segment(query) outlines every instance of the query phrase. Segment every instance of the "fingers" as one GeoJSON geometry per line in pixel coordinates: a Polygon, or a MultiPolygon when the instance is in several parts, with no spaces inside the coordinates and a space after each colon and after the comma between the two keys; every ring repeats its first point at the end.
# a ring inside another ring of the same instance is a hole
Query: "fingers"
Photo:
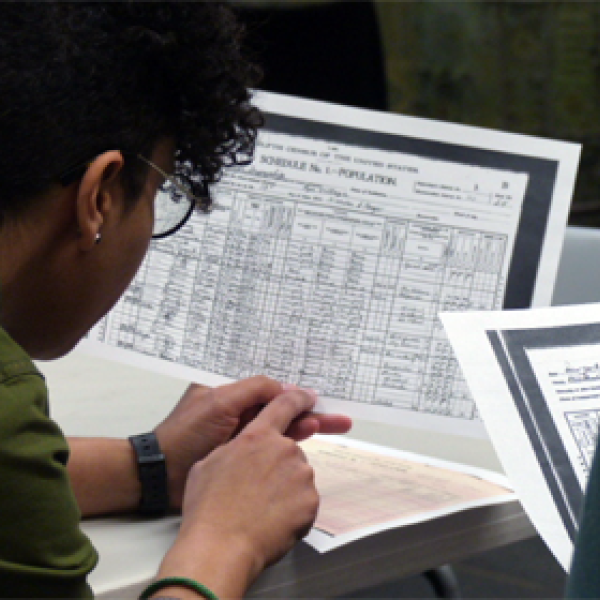
{"type": "Polygon", "coordinates": [[[188,392],[198,392],[202,393],[210,389],[212,389],[211,387],[200,383],[191,383],[188,387],[188,392]]]}
{"type": "Polygon", "coordinates": [[[301,416],[292,423],[285,434],[296,441],[301,441],[306,439],[317,433],[324,434],[345,434],[352,428],[352,419],[343,415],[330,415],[311,413],[307,415],[301,416]]]}
{"type": "Polygon", "coordinates": [[[344,415],[322,414],[317,414],[313,413],[311,417],[317,420],[319,425],[319,429],[318,432],[324,434],[345,434],[352,428],[352,419],[344,415]]]}
{"type": "Polygon", "coordinates": [[[292,390],[281,394],[271,402],[267,404],[257,417],[246,427],[246,431],[251,431],[266,425],[274,428],[281,433],[285,433],[296,418],[312,409],[316,401],[316,397],[304,391],[296,390],[292,390]]]}
{"type": "Polygon", "coordinates": [[[300,442],[309,438],[319,432],[319,422],[311,413],[300,417],[295,420],[286,431],[285,435],[297,442],[300,442]]]}
{"type": "MultiPolygon", "coordinates": [[[[224,409],[230,415],[241,419],[235,433],[237,433],[255,419],[265,405],[270,404],[276,397],[280,403],[280,397],[292,394],[298,394],[313,400],[312,405],[316,399],[315,392],[290,384],[283,384],[264,376],[256,376],[233,383],[212,388],[198,384],[191,385],[188,392],[204,394],[209,391],[213,401],[224,409]]],[[[352,425],[351,419],[341,415],[303,414],[299,404],[298,407],[290,406],[286,409],[274,408],[273,415],[275,419],[271,424],[280,430],[288,422],[288,427],[281,432],[298,442],[318,433],[327,434],[343,434],[349,431],[352,425]]],[[[259,424],[269,422],[272,416],[270,410],[259,424]]],[[[304,402],[300,406],[307,406],[304,402]]],[[[303,411],[309,411],[311,407],[303,411]]]]}
{"type": "Polygon", "coordinates": [[[278,382],[265,376],[256,376],[247,379],[213,388],[213,392],[215,401],[225,404],[229,410],[239,415],[244,411],[253,407],[266,404],[283,391],[282,385],[278,382]]]}

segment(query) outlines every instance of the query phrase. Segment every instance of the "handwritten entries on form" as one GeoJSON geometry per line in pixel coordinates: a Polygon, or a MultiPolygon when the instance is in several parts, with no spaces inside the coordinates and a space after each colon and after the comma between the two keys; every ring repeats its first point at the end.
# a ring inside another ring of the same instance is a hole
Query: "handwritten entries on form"
{"type": "MultiPolygon", "coordinates": [[[[527,348],[526,353],[544,397],[553,399],[548,404],[553,419],[557,424],[574,466],[575,475],[581,487],[585,487],[595,451],[600,421],[600,355],[596,342],[600,341],[600,325],[595,323],[584,326],[586,331],[580,330],[578,343],[565,349],[560,328],[552,330],[556,347],[527,348]],[[585,343],[593,334],[592,344],[585,343]]],[[[572,326],[570,333],[576,332],[578,327],[572,326]]]]}
{"type": "MultiPolygon", "coordinates": [[[[557,257],[544,258],[544,242],[551,225],[566,218],[565,208],[551,203],[560,178],[560,161],[525,157],[521,161],[504,152],[459,147],[461,128],[452,133],[452,144],[434,139],[415,139],[390,131],[390,121],[398,128],[397,118],[387,114],[379,130],[355,128],[359,119],[378,120],[382,115],[264,94],[267,123],[259,138],[253,165],[229,170],[215,189],[216,207],[209,216],[198,214],[177,235],[154,243],[134,282],[111,313],[93,331],[87,344],[101,346],[104,354],[212,384],[260,373],[318,390],[325,410],[340,410],[354,416],[403,422],[454,421],[462,433],[481,430],[476,411],[436,315],[441,310],[499,309],[508,302],[524,306],[535,300],[537,277],[553,279],[557,257]],[[527,238],[521,229],[524,217],[537,223],[527,238]],[[523,260],[514,263],[515,248],[522,248],[523,260]]],[[[573,174],[576,154],[571,146],[558,146],[570,156],[573,174]]],[[[420,122],[408,121],[410,135],[420,132],[420,122]]],[[[489,132],[477,141],[485,148],[489,132]]],[[[544,297],[543,285],[536,292],[544,297]]]]}
{"type": "Polygon", "coordinates": [[[597,441],[600,409],[600,305],[590,305],[499,313],[443,314],[442,318],[499,457],[530,518],[561,564],[568,569],[581,511],[583,497],[597,441]]]}

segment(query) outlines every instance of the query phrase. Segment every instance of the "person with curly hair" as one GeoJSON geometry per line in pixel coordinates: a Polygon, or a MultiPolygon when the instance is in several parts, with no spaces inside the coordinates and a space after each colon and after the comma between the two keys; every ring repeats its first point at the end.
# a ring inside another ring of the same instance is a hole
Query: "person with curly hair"
{"type": "Polygon", "coordinates": [[[93,596],[86,579],[98,556],[78,525],[81,517],[139,510],[148,515],[182,510],[181,528],[144,597],[241,597],[258,574],[288,551],[311,527],[319,503],[312,471],[296,442],[318,432],[347,432],[351,422],[343,416],[313,414],[314,393],[259,376],[218,388],[190,387],[168,417],[150,433],[128,439],[66,439],[49,415],[47,388],[32,359],[52,359],[65,355],[116,302],[140,266],[151,238],[164,238],[180,229],[192,211],[210,208],[210,188],[226,167],[250,162],[261,115],[251,103],[250,87],[256,85],[259,72],[241,53],[242,31],[227,5],[210,2],[0,3],[0,557],[0,596],[14,598],[80,598],[93,596]],[[164,185],[172,194],[156,193],[164,185]]]}

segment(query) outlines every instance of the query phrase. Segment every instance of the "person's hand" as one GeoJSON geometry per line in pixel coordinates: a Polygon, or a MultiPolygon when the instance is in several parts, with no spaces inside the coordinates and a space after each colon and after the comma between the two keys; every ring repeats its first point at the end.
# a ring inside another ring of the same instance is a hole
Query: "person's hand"
{"type": "MultiPolygon", "coordinates": [[[[268,565],[276,561],[288,551],[294,543],[308,532],[317,514],[318,496],[314,484],[314,473],[297,443],[284,434],[296,418],[311,409],[315,399],[301,390],[291,390],[278,395],[232,440],[215,450],[205,459],[196,463],[190,471],[183,502],[183,517],[179,536],[161,565],[159,577],[175,575],[197,578],[225,592],[220,586],[232,585],[232,581],[244,588],[268,565]]],[[[227,588],[227,592],[235,595],[244,591],[227,588]]]]}
{"type": "MultiPolygon", "coordinates": [[[[275,398],[291,389],[297,390],[296,386],[287,386],[263,376],[257,376],[234,383],[213,388],[196,385],[191,385],[172,412],[155,430],[162,450],[166,457],[169,480],[169,493],[171,505],[175,509],[181,508],[184,485],[190,468],[216,448],[230,440],[249,423],[253,420],[260,411],[275,398]]],[[[321,415],[306,412],[298,415],[288,426],[286,434],[298,442],[316,433],[346,433],[352,425],[349,418],[338,415],[321,415]]]]}

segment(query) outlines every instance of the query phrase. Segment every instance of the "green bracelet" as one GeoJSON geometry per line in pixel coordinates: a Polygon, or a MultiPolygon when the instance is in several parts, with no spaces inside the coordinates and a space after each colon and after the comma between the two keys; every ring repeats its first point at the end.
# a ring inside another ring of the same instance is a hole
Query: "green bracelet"
{"type": "Polygon", "coordinates": [[[157,591],[166,587],[173,586],[181,586],[193,590],[208,600],[219,600],[216,594],[215,594],[208,588],[202,584],[191,579],[180,577],[167,577],[151,583],[140,595],[140,600],[146,600],[157,591]]]}

